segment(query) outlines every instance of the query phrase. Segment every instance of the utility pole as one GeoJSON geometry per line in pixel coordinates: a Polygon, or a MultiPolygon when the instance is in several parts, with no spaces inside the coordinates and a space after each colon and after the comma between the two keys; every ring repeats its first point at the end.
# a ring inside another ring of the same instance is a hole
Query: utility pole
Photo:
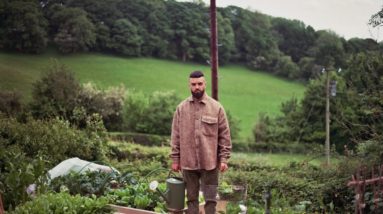
{"type": "Polygon", "coordinates": [[[212,74],[211,72],[212,78],[212,98],[218,101],[218,57],[217,36],[217,28],[216,7],[216,2],[215,0],[211,0],[210,3],[210,11],[211,31],[211,37],[210,41],[211,51],[211,66],[212,74]]]}
{"type": "Polygon", "coordinates": [[[325,114],[326,126],[326,137],[325,146],[326,160],[327,166],[330,166],[330,90],[329,92],[330,88],[329,71],[326,71],[324,67],[323,70],[326,74],[326,110],[325,114]]]}

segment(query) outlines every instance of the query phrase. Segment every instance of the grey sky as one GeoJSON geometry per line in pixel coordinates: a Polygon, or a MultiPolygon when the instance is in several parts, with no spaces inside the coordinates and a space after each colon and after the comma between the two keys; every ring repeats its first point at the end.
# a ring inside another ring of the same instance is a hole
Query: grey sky
{"type": "MultiPolygon", "coordinates": [[[[373,28],[367,25],[369,19],[371,15],[379,11],[383,5],[383,0],[216,0],[217,6],[224,7],[231,5],[237,6],[254,11],[258,11],[275,17],[282,17],[290,19],[297,19],[302,21],[307,25],[311,25],[316,30],[329,29],[341,36],[347,39],[354,37],[365,38],[372,38],[379,41],[383,41],[383,28],[382,28],[379,36],[379,28],[373,28]]],[[[204,0],[208,6],[210,4],[210,0],[204,0]]]]}

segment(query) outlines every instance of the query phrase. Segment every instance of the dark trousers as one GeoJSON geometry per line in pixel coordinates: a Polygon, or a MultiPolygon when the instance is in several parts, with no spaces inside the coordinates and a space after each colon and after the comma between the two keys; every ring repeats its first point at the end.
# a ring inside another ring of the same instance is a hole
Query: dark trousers
{"type": "Polygon", "coordinates": [[[205,203],[204,208],[206,214],[215,214],[217,201],[216,200],[217,191],[218,183],[218,169],[212,170],[184,170],[182,171],[185,183],[186,183],[187,199],[187,204],[188,208],[187,213],[190,214],[199,214],[199,203],[198,199],[199,195],[199,190],[201,189],[203,193],[205,199],[205,203]]]}

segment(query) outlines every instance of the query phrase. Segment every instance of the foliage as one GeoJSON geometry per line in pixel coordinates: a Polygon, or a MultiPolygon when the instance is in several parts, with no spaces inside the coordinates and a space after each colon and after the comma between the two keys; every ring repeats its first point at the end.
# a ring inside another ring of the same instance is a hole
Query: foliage
{"type": "Polygon", "coordinates": [[[240,126],[240,121],[237,117],[233,116],[231,112],[230,111],[226,111],[226,114],[229,125],[231,137],[232,141],[233,139],[237,139],[239,138],[240,126]]]}
{"type": "Polygon", "coordinates": [[[111,37],[110,42],[108,46],[113,50],[118,53],[129,56],[140,56],[141,52],[141,46],[143,42],[138,32],[137,26],[135,26],[132,22],[127,19],[119,19],[114,22],[114,23],[111,29],[111,37]]]}
{"type": "Polygon", "coordinates": [[[44,17],[40,6],[38,1],[2,1],[4,9],[3,14],[2,21],[2,32],[3,40],[4,48],[18,51],[26,53],[39,53],[43,52],[46,47],[48,39],[47,32],[47,21],[44,17]]]}
{"type": "Polygon", "coordinates": [[[93,197],[89,198],[78,195],[73,196],[64,192],[59,193],[50,193],[39,195],[33,200],[22,205],[18,207],[13,211],[9,212],[11,214],[32,214],[51,213],[60,214],[73,213],[96,214],[100,214],[113,213],[112,208],[108,204],[108,199],[104,197],[97,198],[93,197]]]}
{"type": "Polygon", "coordinates": [[[0,112],[4,114],[9,117],[13,116],[14,117],[22,111],[23,106],[21,102],[21,95],[19,92],[13,91],[0,91],[0,112]]]}
{"type": "MultiPolygon", "coordinates": [[[[142,182],[143,183],[138,183],[134,185],[129,185],[124,188],[112,190],[108,193],[107,197],[112,201],[110,202],[119,205],[131,207],[141,209],[156,211],[161,213],[165,211],[165,204],[164,199],[160,197],[160,195],[156,192],[150,191],[148,183],[142,182]]],[[[161,183],[158,188],[163,192],[167,191],[164,183],[161,183]]]]}
{"type": "Polygon", "coordinates": [[[170,145],[170,136],[168,135],[157,135],[140,133],[124,132],[109,132],[108,136],[110,140],[114,141],[123,142],[131,142],[137,144],[148,146],[159,146],[170,145]]]}
{"type": "Polygon", "coordinates": [[[201,4],[197,4],[189,2],[185,2],[181,4],[174,1],[167,1],[167,12],[170,16],[169,19],[173,21],[170,23],[171,31],[169,41],[169,48],[176,58],[180,59],[183,61],[191,60],[195,61],[204,62],[209,58],[209,32],[208,30],[209,26],[208,17],[204,15],[204,11],[207,12],[206,8],[201,4]]]}
{"type": "Polygon", "coordinates": [[[353,198],[352,192],[344,184],[349,178],[349,171],[342,170],[337,168],[323,168],[323,169],[302,163],[292,163],[288,166],[279,168],[261,166],[254,164],[244,164],[233,166],[235,170],[230,171],[223,177],[223,181],[234,184],[247,186],[247,193],[248,199],[263,205],[263,192],[271,188],[273,202],[272,207],[281,207],[285,209],[289,207],[296,209],[303,204],[305,204],[305,211],[311,213],[329,211],[335,209],[337,213],[344,213],[353,210],[352,202],[353,198]]]}
{"type": "Polygon", "coordinates": [[[75,79],[74,75],[65,65],[61,64],[57,61],[52,61],[51,65],[47,69],[46,73],[41,78],[41,79],[34,84],[33,95],[33,100],[31,104],[31,111],[33,115],[37,118],[50,118],[59,117],[65,120],[70,120],[73,114],[73,112],[77,104],[80,88],[79,82],[75,79]]]}
{"type": "Polygon", "coordinates": [[[79,128],[84,127],[84,119],[86,118],[86,115],[99,114],[102,118],[104,124],[107,130],[111,131],[122,130],[123,117],[122,113],[123,109],[125,90],[124,86],[114,87],[110,87],[105,90],[100,90],[95,84],[91,83],[87,83],[82,86],[82,89],[79,93],[78,102],[77,106],[82,106],[77,108],[77,110],[81,110],[83,108],[85,116],[83,120],[77,120],[77,123],[83,123],[78,125],[79,128]]]}
{"type": "MultiPolygon", "coordinates": [[[[1,143],[0,146],[0,192],[3,197],[5,208],[7,210],[13,209],[18,205],[31,199],[26,190],[29,185],[34,184],[36,185],[36,192],[43,193],[46,191],[45,184],[48,178],[46,168],[48,163],[40,154],[33,157],[27,157],[24,152],[20,151],[17,146],[7,147],[1,143]]],[[[2,142],[1,137],[0,142],[2,142]]]]}
{"type": "Polygon", "coordinates": [[[95,195],[99,197],[106,194],[110,189],[122,187],[132,182],[129,174],[121,175],[115,171],[110,172],[94,171],[89,171],[73,172],[72,170],[69,174],[55,178],[50,181],[49,187],[56,192],[66,191],[72,195],[90,196],[95,195]]]}
{"type": "Polygon", "coordinates": [[[372,15],[369,21],[369,25],[372,25],[374,27],[380,26],[382,24],[383,20],[382,21],[383,15],[383,9],[381,10],[376,13],[372,15]]]}
{"type": "Polygon", "coordinates": [[[88,49],[93,47],[96,41],[95,28],[93,23],[88,19],[87,14],[83,9],[79,8],[72,8],[57,4],[55,4],[48,8],[52,11],[50,13],[51,27],[53,30],[53,40],[57,46],[60,52],[65,53],[72,53],[80,51],[87,51],[88,49]]]}
{"type": "MultiPolygon", "coordinates": [[[[145,146],[124,142],[108,142],[110,149],[109,159],[116,159],[120,162],[124,162],[134,168],[138,165],[145,165],[138,170],[139,173],[143,173],[140,175],[144,175],[157,167],[158,168],[167,167],[170,160],[168,156],[170,147],[156,146],[145,146]],[[148,162],[150,161],[156,162],[153,166],[148,162]],[[147,164],[143,164],[144,161],[147,164]]],[[[127,166],[124,166],[125,170],[126,170],[127,166]]],[[[137,170],[130,170],[132,171],[138,171],[137,170]]]]}
{"type": "Polygon", "coordinates": [[[87,160],[103,160],[105,153],[105,139],[100,130],[96,130],[99,125],[93,121],[89,121],[89,128],[84,131],[77,130],[73,128],[67,123],[58,119],[46,120],[47,121],[39,120],[29,119],[24,123],[19,122],[14,119],[0,118],[0,137],[2,145],[6,148],[17,147],[28,157],[32,158],[38,155],[43,155],[44,159],[49,161],[49,165],[52,166],[69,157],[78,157],[87,160]]]}
{"type": "Polygon", "coordinates": [[[128,131],[133,131],[138,132],[165,135],[169,135],[171,130],[171,125],[174,111],[180,100],[174,91],[162,92],[157,91],[147,97],[141,92],[128,91],[125,103],[124,110],[124,118],[125,126],[128,131]]]}

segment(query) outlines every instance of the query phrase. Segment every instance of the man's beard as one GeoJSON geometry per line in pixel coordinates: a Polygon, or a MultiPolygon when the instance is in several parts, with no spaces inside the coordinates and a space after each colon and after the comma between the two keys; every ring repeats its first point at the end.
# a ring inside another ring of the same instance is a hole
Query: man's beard
{"type": "Polygon", "coordinates": [[[203,89],[202,91],[198,91],[194,92],[193,91],[191,92],[193,97],[197,99],[201,99],[204,94],[205,91],[203,89]]]}

